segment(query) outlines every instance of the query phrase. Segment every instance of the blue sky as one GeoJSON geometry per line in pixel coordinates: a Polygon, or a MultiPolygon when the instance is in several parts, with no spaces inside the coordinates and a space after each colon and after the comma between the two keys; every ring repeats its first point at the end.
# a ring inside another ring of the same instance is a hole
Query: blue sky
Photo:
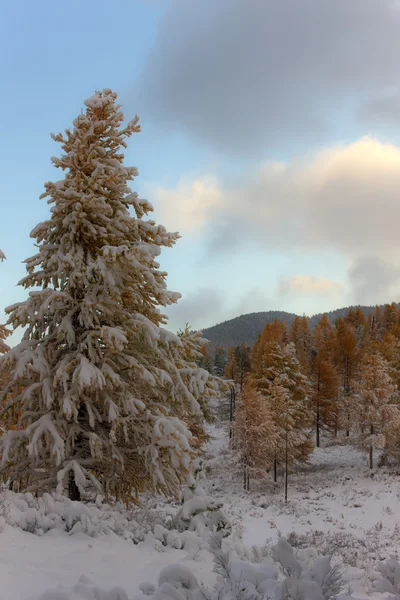
{"type": "Polygon", "coordinates": [[[397,59],[400,48],[400,12],[390,0],[306,0],[301,4],[292,0],[204,0],[201,4],[183,0],[125,0],[58,3],[42,0],[32,3],[27,0],[4,4],[0,26],[1,74],[0,119],[1,201],[0,244],[9,259],[0,266],[1,302],[3,307],[25,298],[26,292],[14,286],[24,274],[23,260],[34,252],[29,231],[49,214],[47,204],[39,199],[45,181],[59,178],[49,160],[59,150],[48,134],[64,130],[80,112],[84,99],[105,86],[118,92],[127,119],[139,113],[143,132],[130,142],[125,163],[139,167],[136,189],[155,205],[155,219],[183,235],[174,249],[164,252],[160,264],[169,272],[169,287],[184,294],[181,303],[169,312],[173,330],[188,320],[196,327],[207,326],[249,311],[277,309],[310,314],[344,305],[399,300],[400,272],[396,259],[399,253],[400,136],[399,132],[400,98],[397,76],[397,59]]]}

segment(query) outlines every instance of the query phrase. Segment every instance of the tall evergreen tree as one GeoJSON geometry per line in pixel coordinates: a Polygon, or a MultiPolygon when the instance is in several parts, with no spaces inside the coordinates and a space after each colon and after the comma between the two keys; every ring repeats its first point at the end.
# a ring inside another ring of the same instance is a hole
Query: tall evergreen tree
{"type": "Polygon", "coordinates": [[[27,274],[19,284],[30,291],[27,300],[8,308],[9,323],[26,328],[22,341],[1,359],[0,370],[11,369],[11,381],[0,391],[0,402],[13,392],[4,410],[21,409],[20,431],[9,432],[1,438],[2,477],[19,481],[26,490],[68,490],[71,498],[78,500],[81,494],[95,491],[130,500],[134,491],[152,490],[173,493],[186,478],[190,460],[190,434],[180,417],[188,412],[198,412],[202,386],[188,386],[188,366],[182,341],[162,327],[165,319],[158,307],[176,302],[180,296],[166,289],[166,273],[160,270],[157,260],[161,247],[172,247],[179,236],[147,218],[152,206],[131,190],[129,184],[137,174],[137,168],[123,166],[125,140],[140,130],[137,116],[125,126],[116,94],[106,88],[86,101],[86,110],[64,134],[51,135],[64,151],[59,158],[52,158],[53,165],[65,173],[62,181],[46,183],[44,196],[51,206],[51,217],[34,228],[31,235],[36,241],[39,253],[26,260],[27,274]],[[181,350],[182,361],[176,361],[181,350]]]}

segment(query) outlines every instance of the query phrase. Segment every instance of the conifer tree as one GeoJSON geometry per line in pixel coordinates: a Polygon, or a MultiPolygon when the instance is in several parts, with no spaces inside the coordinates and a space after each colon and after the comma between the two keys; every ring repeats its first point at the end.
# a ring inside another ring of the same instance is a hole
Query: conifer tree
{"type": "Polygon", "coordinates": [[[314,331],[312,358],[310,368],[310,399],[314,409],[315,414],[316,446],[320,447],[321,428],[331,430],[336,428],[337,420],[337,408],[336,403],[338,392],[338,376],[333,362],[334,344],[334,329],[325,316],[321,318],[314,331]]]}
{"type": "Polygon", "coordinates": [[[237,383],[239,387],[240,391],[242,391],[246,376],[249,372],[251,368],[250,352],[250,348],[244,343],[238,346],[234,346],[229,349],[228,356],[229,359],[226,365],[225,371],[225,375],[237,383]]]}
{"type": "Polygon", "coordinates": [[[4,411],[21,408],[20,431],[7,432],[0,440],[3,479],[13,478],[27,490],[68,490],[71,499],[79,499],[81,494],[96,492],[130,500],[133,491],[154,490],[173,494],[187,477],[191,452],[188,429],[180,419],[182,415],[200,410],[199,399],[204,381],[204,372],[189,386],[194,367],[186,365],[183,341],[162,327],[165,318],[158,308],[176,302],[179,296],[166,289],[166,273],[160,270],[157,260],[161,247],[173,247],[178,237],[147,217],[152,208],[149,202],[140,199],[128,186],[137,174],[136,168],[123,166],[125,140],[140,130],[137,116],[124,127],[123,116],[113,91],[106,89],[85,101],[86,109],[64,134],[51,135],[62,147],[61,157],[52,159],[54,166],[65,173],[62,181],[46,183],[44,195],[51,206],[51,218],[36,226],[30,236],[37,240],[38,254],[26,260],[27,274],[19,284],[30,292],[26,300],[8,308],[9,324],[26,328],[22,341],[1,359],[0,370],[11,368],[11,381],[0,392],[0,403],[12,392],[4,411]],[[182,350],[181,362],[176,360],[182,350]]]}
{"type": "Polygon", "coordinates": [[[208,341],[204,340],[202,340],[202,342],[200,346],[200,351],[197,362],[198,362],[198,366],[199,366],[203,369],[204,369],[210,373],[213,371],[213,362],[209,353],[208,348],[208,341]]]}
{"type": "Polygon", "coordinates": [[[400,340],[391,332],[386,332],[379,344],[379,351],[380,353],[387,363],[389,368],[389,374],[395,387],[395,391],[393,397],[394,402],[400,403],[400,340]]]}
{"type": "Polygon", "coordinates": [[[303,373],[308,374],[311,356],[312,342],[312,335],[307,317],[305,316],[302,317],[296,316],[292,324],[290,332],[290,341],[294,343],[296,349],[296,353],[302,369],[303,373]]]}
{"type": "Polygon", "coordinates": [[[398,309],[396,303],[393,302],[392,304],[386,304],[384,308],[382,319],[382,327],[383,331],[391,331],[395,330],[398,322],[398,309]]]}
{"type": "Polygon", "coordinates": [[[354,413],[354,408],[353,403],[355,386],[357,382],[358,368],[360,357],[360,351],[358,347],[354,327],[343,319],[339,319],[337,326],[337,341],[335,355],[335,361],[340,379],[340,421],[341,425],[346,431],[346,436],[349,437],[351,425],[351,418],[354,413]]]}
{"type": "Polygon", "coordinates": [[[395,389],[389,374],[389,366],[379,353],[375,350],[364,357],[360,370],[360,380],[356,388],[356,400],[357,404],[355,414],[357,420],[357,424],[361,423],[362,427],[361,432],[361,442],[369,447],[369,467],[373,469],[373,451],[376,444],[377,434],[382,433],[385,427],[385,408],[390,402],[395,389]]]}
{"type": "Polygon", "coordinates": [[[320,448],[321,428],[332,429],[335,427],[336,419],[335,401],[337,397],[338,389],[338,378],[332,360],[327,353],[325,349],[321,349],[315,356],[312,367],[310,377],[310,399],[314,408],[315,416],[316,446],[320,448]]]}
{"type": "Polygon", "coordinates": [[[229,379],[236,382],[237,378],[238,368],[235,350],[235,346],[232,346],[228,351],[228,359],[225,368],[225,376],[229,379]]]}
{"type": "Polygon", "coordinates": [[[286,324],[276,319],[272,322],[267,322],[263,331],[259,336],[251,354],[251,368],[253,373],[261,373],[263,368],[262,364],[264,351],[266,344],[276,342],[282,346],[283,346],[289,342],[289,337],[286,324]]]}
{"type": "Polygon", "coordinates": [[[244,489],[249,490],[250,482],[250,475],[257,476],[264,476],[273,463],[275,452],[275,446],[278,440],[278,433],[274,424],[272,412],[262,396],[251,383],[246,383],[237,408],[234,425],[234,445],[239,454],[239,462],[243,470],[243,481],[244,489]]]}
{"type": "MultiPolygon", "coordinates": [[[[9,336],[10,332],[4,325],[0,324],[0,354],[7,352],[9,348],[5,342],[6,338],[9,336]]],[[[0,248],[0,262],[2,262],[6,258],[4,254],[0,248]]]]}
{"type": "Polygon", "coordinates": [[[251,366],[250,355],[250,348],[244,343],[236,347],[235,351],[237,368],[238,373],[237,374],[238,382],[241,392],[243,389],[245,379],[250,370],[251,366]]]}
{"type": "Polygon", "coordinates": [[[220,377],[224,377],[225,370],[228,360],[227,353],[223,347],[217,347],[215,354],[213,370],[214,374],[220,377]]]}
{"type": "Polygon", "coordinates": [[[274,468],[274,481],[277,477],[277,464],[286,458],[286,433],[289,422],[291,433],[288,460],[289,466],[296,462],[304,462],[312,449],[310,435],[307,429],[312,421],[312,413],[308,393],[308,380],[301,372],[300,365],[296,355],[296,350],[293,343],[286,344],[283,348],[276,342],[266,344],[263,357],[262,369],[253,378],[258,391],[262,394],[272,414],[278,434],[278,442],[275,449],[274,468]],[[285,394],[285,402],[277,401],[277,390],[283,388],[287,394],[287,402],[285,394]]]}
{"type": "Polygon", "coordinates": [[[202,332],[192,332],[187,324],[185,329],[178,333],[180,345],[173,345],[170,349],[173,354],[175,363],[178,368],[185,386],[200,405],[201,411],[192,412],[190,405],[182,407],[181,418],[187,425],[192,435],[190,442],[192,446],[200,447],[208,438],[204,428],[205,422],[211,423],[214,419],[212,409],[216,407],[221,395],[229,391],[230,387],[228,382],[216,376],[211,376],[208,370],[198,366],[198,362],[202,359],[203,355],[202,351],[208,341],[202,338],[202,332]]]}

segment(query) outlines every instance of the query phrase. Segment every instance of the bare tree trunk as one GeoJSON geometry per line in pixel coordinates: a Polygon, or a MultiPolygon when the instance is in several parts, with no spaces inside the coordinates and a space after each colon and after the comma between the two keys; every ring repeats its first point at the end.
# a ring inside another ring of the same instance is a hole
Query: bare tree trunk
{"type": "Polygon", "coordinates": [[[70,469],[68,476],[68,496],[70,500],[75,501],[79,501],[81,500],[81,496],[80,491],[77,485],[76,485],[74,472],[70,469]]]}
{"type": "Polygon", "coordinates": [[[274,481],[276,484],[277,480],[277,459],[275,455],[274,460],[273,471],[274,477],[274,481]]]}
{"type": "Polygon", "coordinates": [[[246,488],[248,492],[250,489],[250,483],[249,468],[247,471],[247,488],[246,488]]]}
{"type": "Polygon", "coordinates": [[[230,393],[230,420],[229,437],[231,440],[232,436],[232,431],[233,413],[233,404],[234,400],[233,391],[234,391],[232,387],[230,393]]]}
{"type": "Polygon", "coordinates": [[[285,445],[285,495],[285,503],[287,503],[288,495],[288,432],[286,428],[285,445]]]}
{"type": "Polygon", "coordinates": [[[316,445],[319,449],[320,445],[320,376],[318,371],[317,397],[316,408],[316,445]]]}
{"type": "MultiPolygon", "coordinates": [[[[371,439],[369,450],[369,465],[370,469],[373,469],[373,444],[371,439]]],[[[374,433],[374,427],[372,423],[370,426],[370,432],[372,436],[374,433]]]]}
{"type": "Polygon", "coordinates": [[[247,486],[247,467],[248,466],[244,465],[243,480],[243,489],[246,490],[247,486]]]}

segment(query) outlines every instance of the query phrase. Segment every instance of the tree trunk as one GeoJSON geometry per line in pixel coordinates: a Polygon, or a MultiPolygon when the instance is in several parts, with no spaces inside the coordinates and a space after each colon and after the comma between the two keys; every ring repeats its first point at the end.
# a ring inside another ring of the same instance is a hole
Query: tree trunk
{"type": "Polygon", "coordinates": [[[233,409],[234,397],[233,392],[234,392],[233,388],[231,388],[230,395],[230,420],[229,437],[231,440],[232,436],[232,431],[233,413],[233,409]]]}
{"type": "Polygon", "coordinates": [[[70,469],[68,476],[68,496],[70,500],[75,501],[80,501],[81,499],[81,495],[78,486],[76,485],[74,472],[70,469]]]}
{"type": "MultiPolygon", "coordinates": [[[[370,469],[373,469],[373,444],[371,439],[371,441],[369,451],[369,465],[370,469]]],[[[370,432],[372,436],[374,433],[374,427],[372,423],[370,426],[370,432]]]]}
{"type": "Polygon", "coordinates": [[[317,393],[316,410],[316,445],[319,449],[320,445],[320,374],[318,373],[317,393]]]}
{"type": "Polygon", "coordinates": [[[274,461],[274,466],[273,470],[274,476],[274,481],[276,484],[277,480],[277,459],[275,456],[274,461]]]}
{"type": "Polygon", "coordinates": [[[249,469],[247,472],[247,488],[246,488],[248,492],[250,489],[250,484],[249,469]]]}
{"type": "Polygon", "coordinates": [[[247,484],[247,469],[246,465],[244,465],[243,480],[243,489],[246,490],[247,484]]]}
{"type": "Polygon", "coordinates": [[[286,429],[285,444],[285,503],[287,503],[288,495],[288,433],[286,429]]]}

